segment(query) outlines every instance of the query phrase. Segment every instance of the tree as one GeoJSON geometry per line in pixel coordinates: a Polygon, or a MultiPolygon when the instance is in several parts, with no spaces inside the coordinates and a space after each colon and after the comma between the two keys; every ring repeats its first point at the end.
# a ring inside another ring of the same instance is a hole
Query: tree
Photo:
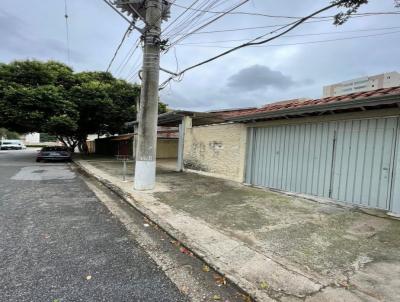
{"type": "MultiPolygon", "coordinates": [[[[17,61],[9,64],[0,64],[0,126],[23,133],[30,132],[45,132],[57,136],[59,140],[72,149],[78,146],[81,150],[86,151],[86,141],[88,134],[110,134],[123,133],[125,123],[136,119],[136,100],[140,92],[140,87],[122,80],[114,78],[109,72],[88,72],[74,73],[71,68],[61,63],[51,61],[47,62],[31,61],[17,61]]],[[[166,105],[160,102],[159,107],[160,114],[166,111],[166,105]]]]}
{"type": "Polygon", "coordinates": [[[20,134],[16,132],[10,131],[4,128],[0,128],[0,140],[1,138],[8,139],[18,139],[20,138],[20,134]]]}

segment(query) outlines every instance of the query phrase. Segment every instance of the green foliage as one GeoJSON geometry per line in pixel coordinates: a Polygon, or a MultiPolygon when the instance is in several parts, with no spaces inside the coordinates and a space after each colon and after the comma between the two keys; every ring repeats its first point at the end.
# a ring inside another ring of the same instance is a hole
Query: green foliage
{"type": "Polygon", "coordinates": [[[62,115],[55,116],[51,116],[45,126],[44,130],[46,130],[48,134],[49,133],[56,135],[63,136],[75,136],[76,132],[78,129],[77,121],[69,116],[65,114],[62,115]]]}
{"type": "Polygon", "coordinates": [[[167,112],[167,105],[163,103],[159,102],[158,111],[159,115],[160,114],[167,112]]]}
{"type": "MultiPolygon", "coordinates": [[[[345,9],[345,10],[339,13],[334,16],[334,24],[337,25],[342,25],[350,18],[352,14],[357,13],[358,9],[362,6],[369,3],[369,0],[332,0],[330,4],[336,5],[336,7],[345,9]]],[[[394,0],[394,5],[396,8],[400,8],[400,0],[394,0]]]]}
{"type": "Polygon", "coordinates": [[[346,11],[338,13],[339,14],[335,15],[335,19],[334,24],[337,25],[341,25],[345,23],[351,16],[351,14],[353,14],[357,12],[360,6],[361,6],[368,3],[370,1],[368,0],[345,0],[347,1],[341,0],[336,0],[332,2],[333,4],[337,3],[338,8],[344,8],[347,10],[346,11]]]}
{"type": "Polygon", "coordinates": [[[16,132],[10,131],[4,128],[0,128],[0,138],[9,139],[18,139],[20,138],[20,134],[16,132]]]}
{"type": "Polygon", "coordinates": [[[48,133],[40,133],[40,142],[55,142],[57,141],[57,137],[53,135],[49,135],[48,133]]]}
{"type": "Polygon", "coordinates": [[[0,79],[6,82],[18,84],[25,86],[57,85],[71,86],[74,82],[74,78],[72,69],[64,64],[52,61],[47,62],[33,61],[28,60],[26,61],[16,61],[9,64],[0,64],[0,79]]]}
{"type": "MultiPolygon", "coordinates": [[[[136,120],[136,100],[140,91],[140,87],[115,78],[109,72],[88,72],[74,73],[71,68],[61,63],[51,61],[47,62],[31,61],[18,61],[8,64],[0,64],[0,126],[23,133],[30,132],[45,132],[58,137],[67,144],[73,147],[79,142],[84,142],[88,134],[109,134],[122,133],[126,122],[136,120]]],[[[166,105],[160,103],[159,112],[166,112],[166,105]]]]}
{"type": "Polygon", "coordinates": [[[8,64],[0,64],[0,126],[2,126],[22,133],[27,132],[41,132],[46,128],[46,124],[50,116],[66,114],[73,116],[78,116],[75,105],[72,101],[67,99],[66,90],[74,85],[75,81],[72,69],[60,63],[50,61],[46,63],[35,61],[19,61],[8,64]]]}

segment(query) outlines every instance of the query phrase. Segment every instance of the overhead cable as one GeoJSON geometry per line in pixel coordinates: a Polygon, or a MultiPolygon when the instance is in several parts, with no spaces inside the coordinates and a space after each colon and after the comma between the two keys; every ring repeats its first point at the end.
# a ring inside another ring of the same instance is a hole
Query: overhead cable
{"type": "Polygon", "coordinates": [[[106,71],[108,72],[110,69],[118,54],[118,53],[122,46],[124,42],[131,32],[133,28],[132,25],[129,25],[123,36],[122,40],[121,41],[117,47],[111,60],[109,63],[106,71]]]}
{"type": "Polygon", "coordinates": [[[71,56],[70,51],[70,45],[69,28],[69,20],[68,9],[67,0],[64,0],[64,14],[65,20],[66,32],[66,36],[67,54],[67,59],[69,65],[70,63],[71,56]]]}

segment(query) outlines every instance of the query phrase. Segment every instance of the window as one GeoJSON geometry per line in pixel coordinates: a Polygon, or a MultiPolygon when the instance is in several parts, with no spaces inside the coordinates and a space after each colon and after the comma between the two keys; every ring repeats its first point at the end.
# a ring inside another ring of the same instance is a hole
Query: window
{"type": "Polygon", "coordinates": [[[342,84],[342,87],[346,87],[353,86],[353,82],[349,83],[342,84]]]}
{"type": "Polygon", "coordinates": [[[61,146],[55,146],[51,147],[46,147],[42,148],[42,151],[65,151],[69,150],[65,147],[61,146]]]}
{"type": "Polygon", "coordinates": [[[368,82],[368,80],[363,80],[361,81],[356,81],[354,84],[356,85],[363,84],[368,82]]]}

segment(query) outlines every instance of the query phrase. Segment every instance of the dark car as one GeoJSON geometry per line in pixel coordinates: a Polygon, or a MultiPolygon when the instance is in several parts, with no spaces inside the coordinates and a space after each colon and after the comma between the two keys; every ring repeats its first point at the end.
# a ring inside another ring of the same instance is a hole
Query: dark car
{"type": "Polygon", "coordinates": [[[43,147],[38,153],[36,160],[36,162],[45,161],[70,161],[72,160],[71,156],[71,152],[65,147],[57,146],[54,146],[50,147],[43,147]]]}

